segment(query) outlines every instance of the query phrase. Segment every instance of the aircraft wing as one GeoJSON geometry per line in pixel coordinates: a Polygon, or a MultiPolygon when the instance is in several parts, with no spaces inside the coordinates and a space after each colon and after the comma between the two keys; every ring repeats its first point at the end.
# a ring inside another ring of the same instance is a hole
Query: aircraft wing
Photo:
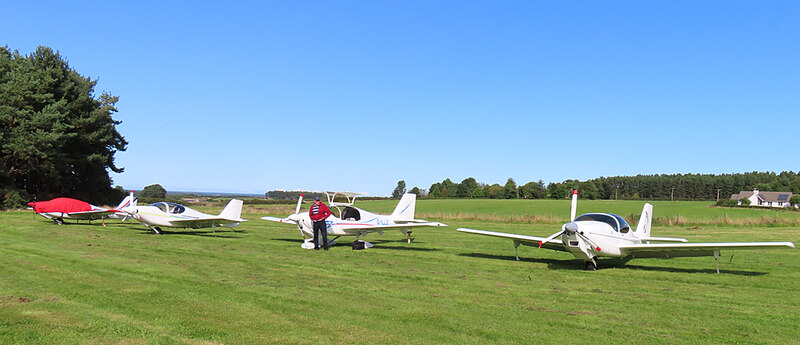
{"type": "Polygon", "coordinates": [[[796,248],[792,242],[729,242],[727,243],[675,243],[641,244],[622,245],[619,248],[623,255],[629,254],[634,257],[645,258],[666,258],[677,257],[700,256],[713,256],[721,250],[732,249],[764,249],[787,248],[796,248]]]}
{"type": "Polygon", "coordinates": [[[288,218],[282,218],[267,216],[261,217],[262,220],[266,220],[276,222],[293,224],[297,225],[297,222],[288,218]]]}
{"type": "MultiPolygon", "coordinates": [[[[463,232],[481,235],[497,237],[511,239],[525,245],[538,247],[540,242],[545,241],[547,238],[532,236],[489,231],[464,228],[458,228],[458,232],[463,232]]],[[[556,239],[552,239],[547,242],[542,243],[542,248],[560,251],[566,251],[566,250],[562,241],[556,239]]]]}
{"type": "Polygon", "coordinates": [[[73,212],[63,213],[74,219],[97,219],[115,214],[115,213],[119,211],[114,210],[96,209],[97,210],[85,211],[73,212]]]}
{"type": "Polygon", "coordinates": [[[230,219],[218,217],[210,217],[212,218],[196,219],[185,219],[171,220],[170,222],[173,226],[198,229],[199,228],[206,228],[216,226],[229,226],[232,224],[236,224],[235,227],[240,222],[247,221],[244,219],[230,219]]]}
{"type": "Polygon", "coordinates": [[[442,223],[436,222],[427,222],[425,223],[413,223],[405,224],[383,225],[368,225],[370,224],[358,225],[355,224],[351,225],[341,225],[340,227],[343,231],[351,233],[364,233],[387,230],[398,229],[406,229],[414,227],[424,227],[428,226],[433,227],[448,226],[442,223]]]}

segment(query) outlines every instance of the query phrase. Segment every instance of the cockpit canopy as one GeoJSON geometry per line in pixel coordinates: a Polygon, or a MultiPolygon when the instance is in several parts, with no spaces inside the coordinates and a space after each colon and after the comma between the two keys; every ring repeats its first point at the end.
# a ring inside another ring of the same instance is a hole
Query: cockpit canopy
{"type": "Polygon", "coordinates": [[[618,232],[625,233],[630,232],[630,227],[623,217],[614,214],[596,213],[590,213],[579,216],[575,220],[575,222],[582,221],[593,221],[602,222],[607,224],[611,226],[613,230],[618,232]]]}
{"type": "Polygon", "coordinates": [[[156,207],[163,212],[167,213],[178,214],[185,212],[186,209],[185,206],[176,203],[168,202],[159,202],[150,205],[156,207]]]}
{"type": "Polygon", "coordinates": [[[342,211],[341,218],[341,219],[346,220],[357,221],[361,219],[361,216],[359,210],[353,207],[344,207],[346,208],[342,211]]]}

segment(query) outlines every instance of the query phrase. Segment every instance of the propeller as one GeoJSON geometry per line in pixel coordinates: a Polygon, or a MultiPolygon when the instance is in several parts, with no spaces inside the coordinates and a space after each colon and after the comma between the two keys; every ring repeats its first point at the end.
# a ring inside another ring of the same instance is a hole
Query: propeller
{"type": "Polygon", "coordinates": [[[296,207],[295,214],[299,213],[300,211],[301,206],[303,198],[303,193],[301,193],[296,207]]]}
{"type": "Polygon", "coordinates": [[[304,241],[305,241],[306,238],[304,233],[302,230],[302,220],[300,216],[300,211],[303,198],[303,193],[301,193],[297,203],[295,213],[289,216],[288,218],[296,222],[298,229],[302,236],[304,241]]]}
{"type": "MultiPolygon", "coordinates": [[[[128,208],[132,209],[136,207],[137,205],[137,200],[134,195],[134,191],[132,190],[131,189],[129,196],[130,198],[127,205],[126,205],[119,210],[125,213],[125,216],[122,218],[121,223],[124,223],[127,219],[130,216],[136,219],[133,215],[133,214],[124,210],[124,209],[128,208]]],[[[138,209],[137,212],[138,214],[138,209]]]]}
{"type": "Polygon", "coordinates": [[[576,217],[578,191],[575,189],[572,196],[570,215],[570,222],[564,226],[563,230],[556,233],[548,237],[544,240],[539,242],[539,248],[542,248],[543,243],[548,242],[553,239],[561,235],[565,232],[576,233],[578,228],[574,221],[576,217]]]}
{"type": "Polygon", "coordinates": [[[32,207],[31,208],[33,211],[34,209],[33,215],[33,219],[36,219],[36,215],[35,206],[37,199],[37,195],[34,195],[33,202],[27,204],[32,207]]]}
{"type": "Polygon", "coordinates": [[[578,192],[576,188],[574,191],[573,189],[573,194],[571,204],[570,219],[570,223],[574,222],[575,216],[576,218],[577,202],[578,192]]]}
{"type": "Polygon", "coordinates": [[[570,222],[564,225],[562,230],[539,242],[539,249],[545,243],[565,233],[571,234],[575,234],[578,238],[588,244],[592,250],[599,252],[601,251],[601,248],[584,234],[578,231],[579,229],[578,225],[575,221],[577,208],[577,190],[573,190],[573,194],[572,198],[570,214],[570,222]]]}

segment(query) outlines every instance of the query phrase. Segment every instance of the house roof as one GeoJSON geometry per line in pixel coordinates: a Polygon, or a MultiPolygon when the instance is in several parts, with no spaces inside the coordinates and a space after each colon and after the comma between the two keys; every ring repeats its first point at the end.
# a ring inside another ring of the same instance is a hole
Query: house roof
{"type": "MultiPolygon", "coordinates": [[[[759,191],[758,197],[760,201],[771,202],[788,202],[792,196],[792,192],[779,192],[759,191]]],[[[753,196],[753,191],[742,191],[738,194],[732,194],[731,197],[732,200],[739,200],[753,196]]]]}
{"type": "Polygon", "coordinates": [[[748,198],[753,195],[753,191],[741,191],[740,193],[736,194],[732,194],[731,197],[732,200],[739,200],[748,198]]]}
{"type": "Polygon", "coordinates": [[[759,192],[759,196],[763,201],[774,202],[788,202],[792,195],[792,193],[788,192],[759,192]]]}

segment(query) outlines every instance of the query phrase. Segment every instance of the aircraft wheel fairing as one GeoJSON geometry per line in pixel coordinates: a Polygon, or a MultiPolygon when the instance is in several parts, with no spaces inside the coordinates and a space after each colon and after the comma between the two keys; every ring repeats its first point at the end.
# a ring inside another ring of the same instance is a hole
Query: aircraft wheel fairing
{"type": "Polygon", "coordinates": [[[53,220],[54,222],[54,224],[59,225],[63,225],[64,223],[63,219],[59,218],[57,218],[53,220]]]}

